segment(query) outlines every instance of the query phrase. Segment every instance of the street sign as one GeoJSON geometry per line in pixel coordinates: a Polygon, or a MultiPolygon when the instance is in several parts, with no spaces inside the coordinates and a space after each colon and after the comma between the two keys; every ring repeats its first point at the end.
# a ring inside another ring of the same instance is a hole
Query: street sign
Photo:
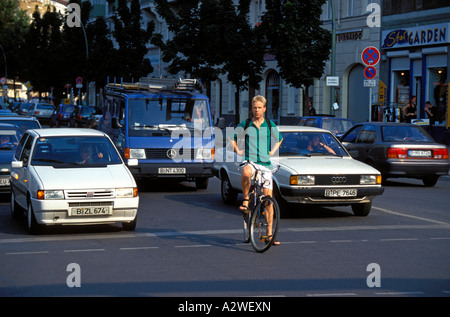
{"type": "Polygon", "coordinates": [[[326,79],[326,86],[339,86],[339,77],[337,76],[327,76],[326,79]]]}
{"type": "Polygon", "coordinates": [[[364,75],[366,79],[370,80],[376,77],[377,72],[376,69],[372,66],[367,66],[364,70],[364,75]]]}
{"type": "Polygon", "coordinates": [[[376,87],[376,80],[364,80],[364,87],[376,87]]]}
{"type": "Polygon", "coordinates": [[[362,51],[362,55],[361,56],[363,63],[367,66],[373,66],[377,64],[379,62],[380,58],[380,54],[379,50],[375,47],[371,46],[369,46],[362,51]]]}

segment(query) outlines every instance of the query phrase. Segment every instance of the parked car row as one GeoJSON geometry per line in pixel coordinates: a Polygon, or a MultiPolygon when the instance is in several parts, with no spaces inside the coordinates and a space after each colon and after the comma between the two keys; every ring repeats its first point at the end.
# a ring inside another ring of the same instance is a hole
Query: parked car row
{"type": "Polygon", "coordinates": [[[55,127],[65,126],[74,127],[84,127],[90,117],[96,113],[97,111],[96,107],[92,106],[65,105],[59,105],[53,112],[50,119],[50,127],[55,127]]]}
{"type": "Polygon", "coordinates": [[[73,127],[83,127],[87,122],[91,115],[96,114],[97,109],[93,106],[85,105],[81,106],[77,105],[61,105],[55,106],[49,103],[39,102],[41,103],[23,102],[15,102],[7,109],[0,109],[0,116],[4,115],[9,116],[13,115],[26,116],[32,116],[37,118],[42,125],[48,125],[52,127],[68,126],[73,127]]]}

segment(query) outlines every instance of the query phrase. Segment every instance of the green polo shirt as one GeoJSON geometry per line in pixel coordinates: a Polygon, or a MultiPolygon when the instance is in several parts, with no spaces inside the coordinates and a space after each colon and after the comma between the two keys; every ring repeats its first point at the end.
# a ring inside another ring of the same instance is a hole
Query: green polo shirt
{"type": "Polygon", "coordinates": [[[272,168],[269,153],[271,149],[271,138],[275,144],[282,140],[282,135],[279,131],[275,123],[271,120],[271,131],[269,131],[269,126],[266,120],[262,123],[260,129],[251,121],[246,131],[244,131],[246,124],[246,120],[244,120],[236,127],[233,138],[239,145],[239,140],[245,139],[245,152],[244,159],[267,167],[272,168]]]}

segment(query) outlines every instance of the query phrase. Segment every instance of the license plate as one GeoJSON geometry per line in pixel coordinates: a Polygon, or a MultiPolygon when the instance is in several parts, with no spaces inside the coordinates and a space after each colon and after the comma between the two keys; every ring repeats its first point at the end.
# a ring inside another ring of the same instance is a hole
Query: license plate
{"type": "Polygon", "coordinates": [[[186,172],[186,168],[177,168],[170,167],[166,168],[158,168],[158,173],[161,174],[185,174],[186,172]]]}
{"type": "Polygon", "coordinates": [[[357,189],[326,189],[325,192],[325,197],[353,197],[357,196],[357,189]]]}
{"type": "Polygon", "coordinates": [[[9,186],[10,184],[10,178],[0,178],[0,186],[9,186]]]}
{"type": "Polygon", "coordinates": [[[74,216],[93,216],[110,215],[111,211],[111,207],[75,207],[71,208],[71,215],[74,216]]]}
{"type": "Polygon", "coordinates": [[[408,152],[408,156],[413,157],[423,157],[430,158],[432,155],[430,150],[409,150],[408,152]]]}

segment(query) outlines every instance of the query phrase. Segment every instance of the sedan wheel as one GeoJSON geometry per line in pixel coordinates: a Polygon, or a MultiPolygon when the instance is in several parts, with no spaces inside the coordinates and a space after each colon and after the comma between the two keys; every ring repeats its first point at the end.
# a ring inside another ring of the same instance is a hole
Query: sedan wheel
{"type": "Polygon", "coordinates": [[[234,204],[236,201],[238,194],[236,190],[231,187],[231,184],[229,179],[227,175],[226,174],[222,177],[221,182],[221,193],[222,199],[225,204],[234,204]]]}
{"type": "Polygon", "coordinates": [[[19,206],[15,200],[15,195],[12,189],[11,190],[11,195],[10,206],[11,214],[13,218],[19,218],[23,216],[23,211],[21,207],[19,206]]]}
{"type": "Polygon", "coordinates": [[[367,216],[370,212],[372,203],[370,201],[369,203],[357,204],[355,204],[351,205],[352,209],[353,212],[355,216],[367,216]]]}
{"type": "Polygon", "coordinates": [[[40,233],[41,227],[42,226],[38,224],[35,217],[31,203],[30,201],[28,204],[28,213],[27,217],[28,221],[28,229],[29,233],[33,234],[37,234],[40,233]]]}

